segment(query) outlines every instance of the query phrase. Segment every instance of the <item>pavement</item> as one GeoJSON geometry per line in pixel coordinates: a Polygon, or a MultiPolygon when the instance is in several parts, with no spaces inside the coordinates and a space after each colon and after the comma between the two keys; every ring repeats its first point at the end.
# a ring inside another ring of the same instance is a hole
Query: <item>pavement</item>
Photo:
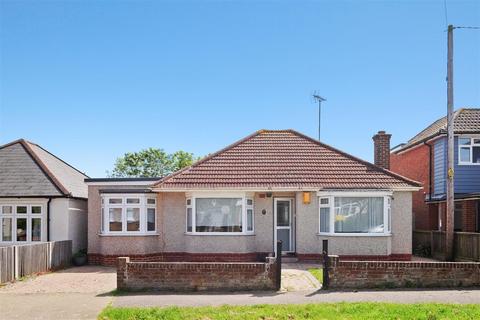
{"type": "Polygon", "coordinates": [[[96,319],[99,312],[113,300],[110,292],[116,288],[116,276],[115,269],[111,268],[95,266],[85,266],[72,268],[27,278],[23,280],[0,287],[0,320],[20,319],[24,320],[31,319],[63,319],[67,320],[82,319],[96,319]]]}
{"type": "Polygon", "coordinates": [[[158,293],[121,295],[116,297],[113,302],[113,307],[155,307],[178,306],[218,306],[227,304],[232,305],[280,304],[334,303],[341,302],[368,302],[413,303],[427,303],[432,302],[443,303],[476,304],[480,303],[480,290],[400,290],[379,291],[375,290],[349,291],[325,291],[321,290],[312,292],[286,292],[272,293],[272,292],[205,294],[164,294],[158,293]]]}
{"type": "Polygon", "coordinates": [[[33,277],[0,287],[0,320],[21,319],[63,319],[67,320],[86,319],[95,319],[101,310],[109,304],[117,307],[213,306],[221,305],[292,304],[348,302],[365,302],[424,303],[428,302],[451,303],[480,303],[480,290],[421,290],[415,289],[340,291],[321,290],[318,282],[306,269],[317,266],[309,264],[285,264],[282,273],[282,289],[278,292],[214,293],[160,293],[152,292],[111,295],[116,286],[116,274],[113,268],[94,266],[77,267],[33,277]]]}

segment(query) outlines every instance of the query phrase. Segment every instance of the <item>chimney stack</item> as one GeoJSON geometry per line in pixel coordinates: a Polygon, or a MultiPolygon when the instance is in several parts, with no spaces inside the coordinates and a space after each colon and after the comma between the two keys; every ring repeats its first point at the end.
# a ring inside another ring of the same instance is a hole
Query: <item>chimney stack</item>
{"type": "Polygon", "coordinates": [[[390,142],[391,134],[388,134],[384,131],[378,131],[378,133],[373,136],[374,146],[374,164],[388,170],[390,169],[390,142]]]}

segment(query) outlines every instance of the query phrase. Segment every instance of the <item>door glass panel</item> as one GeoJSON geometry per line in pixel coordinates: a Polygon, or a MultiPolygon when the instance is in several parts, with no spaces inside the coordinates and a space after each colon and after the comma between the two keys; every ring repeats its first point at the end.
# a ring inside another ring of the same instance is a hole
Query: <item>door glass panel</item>
{"type": "Polygon", "coordinates": [[[277,240],[282,241],[282,251],[291,251],[290,246],[290,229],[277,229],[277,240]]]}
{"type": "Polygon", "coordinates": [[[286,226],[286,227],[290,226],[290,202],[288,201],[278,201],[277,204],[277,226],[286,226]]]}

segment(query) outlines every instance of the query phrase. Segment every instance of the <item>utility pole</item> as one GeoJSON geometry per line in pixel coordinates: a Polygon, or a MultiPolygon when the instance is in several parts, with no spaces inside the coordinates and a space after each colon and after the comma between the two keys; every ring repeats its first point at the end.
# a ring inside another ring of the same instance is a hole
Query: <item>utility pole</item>
{"type": "Polygon", "coordinates": [[[324,101],[326,101],[326,99],[317,94],[314,93],[313,96],[314,101],[318,102],[318,139],[320,142],[321,132],[321,103],[324,101]]]}
{"type": "Polygon", "coordinates": [[[449,24],[448,29],[448,34],[447,38],[448,46],[447,75],[447,188],[446,211],[446,224],[445,222],[446,230],[445,239],[446,243],[445,250],[445,257],[447,261],[453,261],[454,257],[453,251],[454,243],[454,165],[454,126],[453,107],[454,103],[453,90],[453,34],[454,26],[449,24]]]}

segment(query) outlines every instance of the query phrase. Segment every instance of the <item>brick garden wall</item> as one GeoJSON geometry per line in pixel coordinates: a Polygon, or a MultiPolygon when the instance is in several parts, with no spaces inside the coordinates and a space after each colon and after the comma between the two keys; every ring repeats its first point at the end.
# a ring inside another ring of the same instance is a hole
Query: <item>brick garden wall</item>
{"type": "Polygon", "coordinates": [[[131,262],[128,257],[118,258],[117,271],[117,288],[123,290],[194,291],[234,291],[257,290],[276,290],[276,264],[274,258],[268,258],[266,263],[251,263],[191,262],[131,262]]]}
{"type": "Polygon", "coordinates": [[[450,262],[389,262],[355,261],[340,261],[338,256],[330,256],[331,260],[329,273],[330,281],[330,288],[335,289],[354,288],[409,287],[467,287],[480,286],[480,263],[450,262]]]}

